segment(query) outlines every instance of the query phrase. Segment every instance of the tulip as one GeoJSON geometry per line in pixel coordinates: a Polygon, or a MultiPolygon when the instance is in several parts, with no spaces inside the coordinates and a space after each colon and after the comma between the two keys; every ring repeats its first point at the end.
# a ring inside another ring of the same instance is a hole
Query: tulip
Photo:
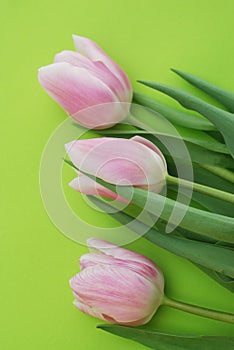
{"type": "Polygon", "coordinates": [[[70,280],[70,284],[75,298],[74,304],[78,309],[84,313],[109,322],[119,324],[131,326],[137,326],[145,324],[150,320],[161,305],[165,305],[182,311],[217,320],[234,324],[234,314],[214,310],[186,303],[169,298],[164,293],[164,277],[162,272],[156,264],[144,256],[112,244],[106,241],[94,238],[90,238],[87,242],[90,252],[91,253],[83,255],[80,259],[80,267],[81,271],[70,280]]]}
{"type": "Polygon", "coordinates": [[[77,52],[73,51],[63,51],[55,56],[54,63],[39,69],[39,81],[42,86],[53,99],[60,104],[65,111],[79,124],[88,128],[100,129],[104,129],[112,126],[124,119],[128,112],[132,96],[132,89],[130,81],[125,73],[99,46],[90,39],[73,35],[73,39],[77,52]]]}
{"type": "MultiPolygon", "coordinates": [[[[65,145],[68,155],[75,166],[84,172],[97,177],[109,183],[122,186],[130,185],[159,193],[163,188],[167,171],[166,162],[160,150],[151,142],[139,136],[136,136],[130,139],[114,138],[97,138],[73,141],[65,145]]],[[[99,184],[94,180],[81,173],[79,176],[71,181],[70,186],[77,191],[89,195],[97,195],[104,196],[122,201],[126,201],[115,193],[99,184]]]]}
{"type": "Polygon", "coordinates": [[[74,305],[81,311],[100,319],[114,323],[129,325],[133,326],[145,324],[150,320],[160,305],[163,298],[164,290],[164,278],[160,269],[150,260],[142,255],[114,245],[108,242],[98,239],[90,238],[87,242],[91,253],[83,255],[80,259],[80,264],[81,272],[77,274],[69,281],[75,298],[74,305]]]}

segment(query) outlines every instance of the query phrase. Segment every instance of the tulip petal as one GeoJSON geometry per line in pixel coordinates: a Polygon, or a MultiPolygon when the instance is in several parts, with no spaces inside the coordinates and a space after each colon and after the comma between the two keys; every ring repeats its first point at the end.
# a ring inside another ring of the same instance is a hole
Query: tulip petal
{"type": "Polygon", "coordinates": [[[126,203],[128,202],[127,200],[118,195],[114,192],[97,183],[89,177],[82,174],[79,174],[79,176],[73,179],[69,184],[70,188],[71,187],[78,192],[88,195],[94,195],[106,197],[119,201],[126,203]]]}
{"type": "Polygon", "coordinates": [[[74,300],[73,304],[82,312],[89,315],[99,319],[106,320],[100,312],[99,312],[95,309],[85,304],[80,301],[76,300],[74,300]]]}
{"type": "Polygon", "coordinates": [[[81,256],[81,257],[79,260],[79,262],[81,270],[82,270],[88,267],[97,265],[110,265],[114,266],[115,264],[115,258],[111,256],[103,255],[105,254],[95,253],[89,253],[81,256]]]}
{"type": "Polygon", "coordinates": [[[89,267],[83,270],[72,278],[70,282],[71,287],[78,297],[82,299],[90,307],[101,312],[104,318],[115,321],[117,323],[123,324],[135,322],[151,315],[153,310],[155,312],[161,302],[161,294],[152,282],[140,275],[125,268],[117,268],[109,266],[98,265],[89,267]]]}
{"type": "Polygon", "coordinates": [[[55,55],[54,62],[57,63],[61,62],[65,62],[77,67],[87,69],[93,75],[97,78],[104,82],[119,99],[119,101],[128,102],[128,104],[131,100],[131,97],[128,89],[127,91],[124,86],[114,74],[107,68],[103,62],[94,62],[77,52],[66,50],[55,55]]]}
{"type": "MultiPolygon", "coordinates": [[[[156,264],[146,257],[138,253],[117,246],[107,241],[96,238],[88,238],[87,243],[88,247],[91,253],[95,253],[98,252],[116,259],[119,259],[128,263],[133,262],[138,264],[139,267],[140,263],[145,269],[145,277],[155,277],[159,275],[163,275],[160,269],[156,264]]],[[[163,286],[164,282],[160,284],[163,286]]],[[[164,279],[162,276],[162,282],[164,279]]]]}
{"type": "Polygon", "coordinates": [[[163,278],[161,281],[159,274],[160,269],[153,264],[150,260],[148,262],[147,259],[143,263],[142,258],[139,262],[136,257],[133,261],[133,259],[128,259],[128,257],[118,258],[108,254],[101,254],[96,252],[96,251],[82,256],[79,261],[81,270],[82,270],[88,267],[98,265],[102,265],[107,266],[107,265],[118,268],[120,267],[128,269],[146,278],[151,281],[159,280],[160,288],[164,285],[163,278]]]}
{"type": "MultiPolygon", "coordinates": [[[[126,88],[125,84],[119,79],[113,73],[104,63],[100,61],[95,61],[97,62],[94,62],[96,68],[100,70],[100,73],[102,77],[102,79],[116,94],[121,102],[125,102],[130,104],[130,103],[132,99],[132,89],[130,88],[126,88]]],[[[128,110],[130,106],[129,104],[128,108],[128,110]]]]}
{"type": "Polygon", "coordinates": [[[93,62],[88,58],[80,54],[80,53],[69,50],[65,50],[55,55],[54,59],[54,63],[57,63],[66,62],[74,66],[82,68],[91,69],[91,71],[95,67],[93,62]]]}
{"type": "Polygon", "coordinates": [[[60,62],[41,68],[39,71],[39,80],[41,84],[48,93],[70,114],[73,115],[79,111],[98,104],[103,103],[118,102],[116,97],[107,85],[97,78],[92,75],[89,71],[83,68],[75,67],[68,63],[64,62],[60,62]]]}
{"type": "Polygon", "coordinates": [[[163,161],[159,155],[146,146],[132,140],[116,138],[98,138],[100,139],[82,140],[74,141],[66,145],[67,152],[73,163],[83,171],[95,176],[99,177],[108,182],[124,186],[125,185],[146,186],[162,184],[165,178],[165,169],[163,161]]]}
{"type": "Polygon", "coordinates": [[[165,158],[163,154],[157,146],[150,141],[140,136],[135,136],[130,139],[133,140],[133,141],[141,143],[143,145],[144,145],[152,150],[160,156],[163,161],[166,170],[167,168],[167,164],[165,158]]]}
{"type": "Polygon", "coordinates": [[[129,80],[127,76],[123,70],[101,49],[97,44],[88,38],[83,37],[79,36],[73,35],[73,39],[76,50],[83,55],[89,58],[93,61],[100,61],[104,63],[114,75],[115,74],[121,82],[123,82],[127,90],[131,90],[131,85],[129,80]]]}

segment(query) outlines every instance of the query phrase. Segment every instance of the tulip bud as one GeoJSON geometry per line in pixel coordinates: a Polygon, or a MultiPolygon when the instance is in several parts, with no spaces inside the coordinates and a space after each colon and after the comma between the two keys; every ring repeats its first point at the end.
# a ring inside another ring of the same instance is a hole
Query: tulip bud
{"type": "MultiPolygon", "coordinates": [[[[114,138],[98,138],[74,141],[69,143],[65,146],[68,154],[74,165],[82,171],[99,178],[109,183],[121,186],[128,186],[130,185],[158,193],[162,190],[167,172],[166,162],[163,155],[157,147],[149,141],[141,137],[136,136],[130,139],[114,138]]],[[[122,201],[126,201],[115,193],[82,174],[81,173],[78,177],[71,181],[70,186],[77,191],[89,195],[97,195],[104,196],[122,201]]]]}
{"type": "Polygon", "coordinates": [[[164,292],[164,278],[160,269],[150,260],[142,255],[114,245],[108,242],[98,239],[90,238],[87,242],[90,250],[89,254],[83,255],[80,259],[81,272],[73,277],[70,281],[70,285],[73,291],[75,298],[74,304],[80,311],[106,321],[113,323],[135,326],[144,324],[148,322],[162,303],[164,292]]]}
{"type": "Polygon", "coordinates": [[[113,61],[108,57],[104,51],[88,38],[80,37],[74,35],[73,38],[77,52],[71,51],[64,51],[56,55],[53,64],[43,67],[39,69],[39,81],[42,86],[54,100],[58,102],[77,123],[88,128],[99,129],[104,129],[112,126],[124,119],[128,112],[132,96],[132,90],[130,81],[124,71],[113,61]]]}

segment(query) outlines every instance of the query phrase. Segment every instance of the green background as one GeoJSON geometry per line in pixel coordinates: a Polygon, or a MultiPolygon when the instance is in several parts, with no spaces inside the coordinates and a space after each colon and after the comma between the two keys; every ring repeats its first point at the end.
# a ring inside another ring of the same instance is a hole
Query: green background
{"type": "MultiPolygon", "coordinates": [[[[155,95],[160,101],[173,102],[157,93],[153,93],[135,83],[136,79],[156,80],[183,88],[189,86],[169,71],[170,66],[188,71],[220,85],[225,88],[234,90],[234,75],[233,60],[234,56],[233,23],[234,2],[226,0],[198,0],[194,1],[180,0],[147,0],[143,1],[121,0],[114,2],[107,0],[94,1],[68,0],[63,2],[53,1],[12,0],[1,2],[1,67],[1,176],[0,267],[1,271],[0,328],[0,345],[4,350],[23,349],[47,350],[82,349],[144,349],[141,345],[113,336],[95,328],[99,321],[81,313],[72,305],[73,298],[68,283],[69,278],[78,271],[77,258],[87,251],[86,247],[77,244],[63,236],[50,221],[42,204],[39,187],[39,169],[41,155],[45,144],[53,131],[65,119],[65,114],[40,87],[37,80],[37,69],[52,62],[54,54],[64,49],[73,49],[71,33],[87,36],[99,43],[128,73],[136,89],[155,95]]],[[[129,244],[130,249],[142,252],[156,262],[164,270],[166,281],[166,291],[169,296],[193,303],[233,312],[233,297],[230,292],[222,288],[191,264],[142,240],[129,244]]],[[[233,326],[201,318],[163,307],[159,311],[150,324],[153,328],[173,332],[202,334],[229,335],[233,333],[233,326]]],[[[89,209],[78,194],[69,189],[67,192],[82,217],[89,219],[89,209]]],[[[93,219],[99,225],[103,220],[103,216],[96,215],[93,219]]],[[[105,216],[105,225],[112,224],[111,220],[105,216]]]]}

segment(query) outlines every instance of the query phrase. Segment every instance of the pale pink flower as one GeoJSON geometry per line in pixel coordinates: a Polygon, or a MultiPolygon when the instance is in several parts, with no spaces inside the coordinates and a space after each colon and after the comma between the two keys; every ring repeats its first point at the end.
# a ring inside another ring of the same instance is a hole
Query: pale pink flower
{"type": "Polygon", "coordinates": [[[132,89],[131,84],[126,74],[98,45],[88,38],[73,35],[74,44],[77,51],[63,51],[55,56],[54,63],[39,69],[39,82],[52,98],[61,105],[68,114],[79,124],[88,128],[100,129],[104,129],[112,126],[124,119],[127,115],[132,97],[132,89]]]}
{"type": "MultiPolygon", "coordinates": [[[[162,190],[167,172],[166,162],[160,150],[151,142],[141,137],[137,136],[130,139],[114,138],[97,138],[73,141],[69,143],[65,146],[69,157],[75,166],[84,172],[99,178],[109,183],[121,186],[134,186],[158,193],[162,190]]],[[[70,182],[70,186],[77,191],[89,195],[96,195],[105,196],[110,198],[124,201],[112,191],[99,184],[94,180],[85,175],[81,174],[70,182]]]]}
{"type": "Polygon", "coordinates": [[[83,255],[80,259],[81,272],[75,275],[70,281],[70,285],[73,291],[75,298],[74,304],[80,310],[85,313],[100,319],[113,323],[135,326],[144,324],[148,322],[162,303],[164,292],[164,278],[160,269],[150,260],[142,255],[114,245],[106,241],[98,239],[90,238],[87,242],[91,253],[83,255]]]}

